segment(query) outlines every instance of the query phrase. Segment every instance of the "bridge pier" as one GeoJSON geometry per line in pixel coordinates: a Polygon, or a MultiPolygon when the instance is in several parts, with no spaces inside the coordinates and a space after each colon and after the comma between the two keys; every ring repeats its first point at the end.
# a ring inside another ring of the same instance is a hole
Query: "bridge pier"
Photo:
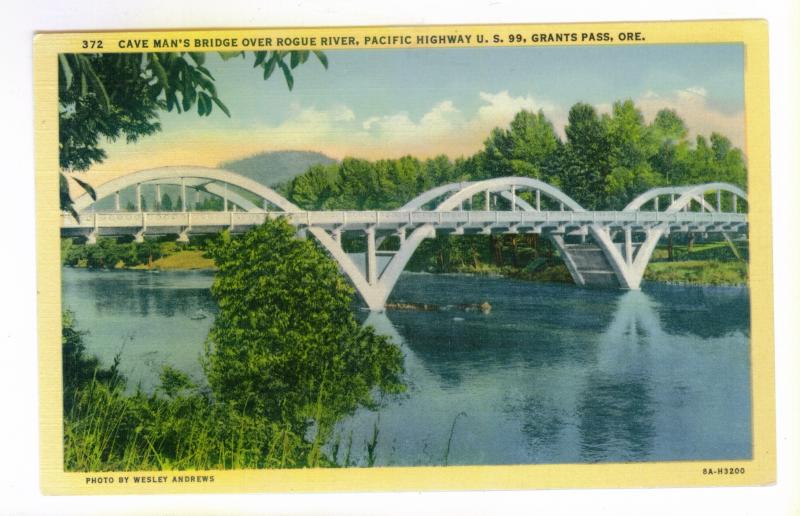
{"type": "Polygon", "coordinates": [[[367,246],[366,257],[366,271],[367,281],[369,285],[373,286],[378,282],[377,259],[375,233],[375,226],[369,226],[366,231],[367,246]]]}

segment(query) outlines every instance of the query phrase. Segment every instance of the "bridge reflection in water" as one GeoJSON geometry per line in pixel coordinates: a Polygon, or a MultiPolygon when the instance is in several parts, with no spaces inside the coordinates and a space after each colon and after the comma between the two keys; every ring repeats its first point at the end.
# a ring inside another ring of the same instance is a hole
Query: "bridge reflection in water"
{"type": "Polygon", "coordinates": [[[622,211],[588,211],[556,187],[528,177],[505,177],[443,185],[423,193],[396,210],[342,211],[304,211],[266,186],[229,171],[198,167],[166,167],[135,172],[112,180],[95,188],[98,199],[114,197],[114,209],[108,213],[94,210],[95,201],[87,194],[76,200],[75,207],[80,216],[62,215],[62,235],[84,235],[90,244],[103,235],[133,235],[138,242],[147,234],[178,234],[181,241],[188,241],[190,234],[245,230],[272,218],[283,216],[303,234],[310,233],[333,257],[371,311],[382,311],[408,261],[423,240],[441,234],[539,233],[551,239],[577,285],[638,290],[647,265],[660,238],[674,232],[718,233],[726,237],[747,232],[746,193],[734,185],[719,183],[651,189],[635,198],[622,211]],[[163,184],[179,187],[183,201],[180,212],[144,211],[141,201],[143,188],[152,187],[158,201],[163,184]],[[188,212],[187,194],[192,190],[220,196],[223,209],[218,212],[188,212]],[[362,268],[342,247],[343,232],[361,234],[366,244],[362,268]],[[135,188],[135,211],[120,211],[120,191],[135,188]],[[381,248],[382,244],[397,240],[395,248],[381,248]]]}
{"type": "MultiPolygon", "coordinates": [[[[407,395],[390,401],[377,414],[362,410],[338,428],[342,438],[352,434],[354,443],[368,442],[377,423],[379,429],[378,456],[380,465],[443,464],[452,427],[447,464],[491,464],[650,461],[750,458],[751,453],[748,297],[746,289],[708,289],[650,286],[644,291],[592,293],[592,303],[580,288],[545,285],[542,298],[532,294],[530,285],[503,284],[503,298],[490,300],[495,308],[489,316],[452,309],[438,312],[371,312],[365,321],[400,344],[405,354],[408,376],[414,379],[407,395]],[[525,306],[507,310],[519,300],[525,306]]],[[[414,295],[413,277],[397,286],[401,296],[414,295]]],[[[434,292],[439,278],[425,278],[425,292],[434,292]]],[[[492,280],[475,279],[484,290],[492,280]]]]}
{"type": "MultiPolygon", "coordinates": [[[[392,302],[425,302],[445,307],[459,303],[490,301],[492,313],[466,312],[455,306],[435,312],[406,311],[360,312],[365,319],[399,343],[406,356],[407,394],[388,399],[378,412],[360,411],[339,426],[340,456],[343,460],[352,431],[352,461],[363,465],[375,422],[379,425],[377,464],[443,464],[452,427],[448,464],[493,464],[722,459],[747,458],[750,452],[749,300],[747,289],[645,285],[643,291],[602,290],[479,276],[415,274],[405,273],[393,293],[392,302]]],[[[132,390],[139,385],[149,393],[158,385],[161,365],[170,364],[199,379],[203,376],[198,360],[216,309],[208,289],[214,276],[209,271],[175,271],[156,274],[139,271],[99,271],[65,268],[62,274],[63,301],[86,331],[87,350],[108,365],[119,352],[132,390]]]]}

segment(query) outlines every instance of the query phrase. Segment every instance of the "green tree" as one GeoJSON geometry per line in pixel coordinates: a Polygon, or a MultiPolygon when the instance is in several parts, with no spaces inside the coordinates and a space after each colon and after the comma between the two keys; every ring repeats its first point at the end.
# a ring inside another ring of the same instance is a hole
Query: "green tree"
{"type": "Polygon", "coordinates": [[[318,210],[324,208],[329,200],[335,193],[335,181],[339,168],[338,164],[330,165],[318,165],[312,166],[304,173],[297,176],[290,182],[288,196],[290,200],[306,210],[318,210]]]}
{"type": "Polygon", "coordinates": [[[488,177],[496,177],[512,175],[539,178],[543,177],[543,169],[545,165],[559,149],[561,142],[555,132],[551,123],[545,116],[541,110],[535,114],[526,110],[521,110],[515,116],[508,129],[495,128],[484,143],[483,162],[488,177]]]}
{"type": "Polygon", "coordinates": [[[424,163],[424,172],[421,176],[421,180],[417,190],[421,192],[425,191],[435,186],[465,180],[466,178],[459,175],[459,170],[450,160],[446,155],[439,155],[435,157],[427,159],[424,163]]]}
{"type": "Polygon", "coordinates": [[[562,155],[558,157],[560,162],[553,177],[563,190],[585,208],[595,209],[603,206],[606,180],[611,170],[609,160],[610,142],[605,120],[608,117],[600,117],[592,105],[577,102],[570,110],[568,116],[568,123],[565,129],[567,139],[562,155]]]}
{"type": "MultiPolygon", "coordinates": [[[[611,170],[605,181],[605,199],[601,205],[608,209],[621,209],[638,194],[663,183],[661,176],[651,167],[650,159],[658,152],[658,142],[652,128],[644,123],[644,117],[631,100],[614,103],[611,117],[606,120],[609,148],[609,165],[611,170]]],[[[677,121],[673,119],[671,125],[677,126],[677,121]]],[[[664,123],[665,114],[658,123],[664,123]]],[[[673,131],[680,130],[673,127],[673,131]]]]}
{"type": "Polygon", "coordinates": [[[686,139],[688,132],[685,122],[681,119],[675,110],[662,109],[657,114],[651,126],[653,134],[658,142],[658,150],[650,160],[652,166],[661,176],[666,184],[676,184],[675,180],[684,175],[685,163],[685,156],[690,152],[689,144],[686,139]]]}
{"type": "Polygon", "coordinates": [[[208,251],[219,267],[211,290],[219,306],[219,312],[209,333],[206,372],[215,397],[221,401],[237,404],[242,411],[288,425],[297,435],[303,435],[313,421],[322,440],[337,419],[360,405],[374,406],[373,389],[394,393],[401,390],[402,357],[399,349],[369,327],[362,327],[351,313],[353,291],[339,273],[335,264],[312,241],[295,239],[295,230],[283,219],[270,221],[234,240],[226,234],[208,251]]]}
{"type": "MultiPolygon", "coordinates": [[[[71,200],[66,172],[83,171],[107,158],[102,146],[104,140],[113,141],[123,138],[130,143],[161,130],[159,111],[187,112],[195,108],[199,116],[210,116],[215,106],[230,117],[230,112],[218,95],[213,74],[204,66],[206,54],[201,52],[164,52],[153,53],[60,54],[58,64],[59,126],[60,199],[61,209],[70,211],[76,216],[71,200]]],[[[253,51],[254,67],[261,70],[266,81],[277,68],[282,71],[288,87],[292,89],[294,81],[292,69],[308,60],[310,51],[253,51]]],[[[94,191],[84,182],[74,176],[69,176],[95,198],[94,191]]],[[[244,52],[221,52],[222,58],[246,57],[244,52]]],[[[322,52],[314,52],[322,64],[327,68],[327,58],[322,52]]]]}
{"type": "Polygon", "coordinates": [[[382,207],[382,201],[388,190],[389,185],[387,172],[385,167],[378,168],[374,163],[366,160],[354,158],[345,158],[339,166],[339,171],[335,183],[335,188],[338,194],[331,202],[331,207],[347,209],[378,209],[382,207]]]}
{"type": "Polygon", "coordinates": [[[162,195],[161,200],[159,206],[160,211],[173,211],[173,203],[171,198],[168,193],[164,192],[162,195]]]}

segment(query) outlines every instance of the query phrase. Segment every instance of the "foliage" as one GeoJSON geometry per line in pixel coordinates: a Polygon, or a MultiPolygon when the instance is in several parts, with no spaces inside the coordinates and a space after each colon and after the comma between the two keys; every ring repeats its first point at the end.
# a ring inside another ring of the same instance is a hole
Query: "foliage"
{"type": "MultiPolygon", "coordinates": [[[[294,239],[294,231],[284,220],[270,221],[236,240],[226,235],[209,249],[221,268],[211,290],[221,307],[209,336],[206,371],[211,390],[170,366],[162,370],[160,387],[151,396],[138,391],[128,396],[124,391],[124,380],[116,373],[117,361],[108,372],[100,367],[96,358],[86,358],[82,337],[70,314],[64,314],[63,334],[65,383],[64,456],[66,469],[81,471],[116,470],[311,467],[336,465],[321,451],[337,419],[361,406],[374,407],[377,393],[401,392],[402,354],[386,337],[378,336],[371,327],[361,327],[350,310],[354,294],[328,258],[309,241],[294,239]]],[[[76,246],[69,242],[63,246],[72,251],[76,246]]]]}
{"type": "MultiPolygon", "coordinates": [[[[340,163],[313,166],[290,182],[286,192],[288,199],[305,209],[395,209],[426,190],[442,184],[510,175],[533,177],[557,186],[587,209],[620,210],[637,195],[655,186],[692,184],[722,180],[745,188],[747,175],[743,154],[724,137],[714,132],[708,140],[701,135],[690,143],[686,124],[673,109],[660,110],[649,125],[632,100],[614,103],[611,114],[599,115],[594,107],[580,102],[571,107],[565,129],[566,140],[562,142],[543,113],[519,112],[507,128],[495,128],[477,154],[452,161],[445,156],[424,160],[406,156],[399,159],[372,161],[347,157],[340,163]]],[[[442,272],[481,268],[486,266],[524,268],[532,260],[545,256],[552,261],[555,251],[547,240],[534,240],[519,235],[461,236],[453,239],[440,234],[436,239],[423,241],[407,266],[409,270],[442,272]]],[[[363,242],[344,235],[342,244],[348,252],[363,251],[363,242]]],[[[382,248],[391,250],[395,240],[387,237],[382,248]]],[[[475,197],[476,207],[483,207],[483,199],[475,197]]],[[[729,208],[727,197],[722,203],[729,208]]]]}
{"type": "MultiPolygon", "coordinates": [[[[212,72],[204,66],[206,54],[201,52],[153,52],[149,53],[60,54],[58,66],[59,116],[59,162],[61,171],[80,171],[88,169],[92,164],[102,162],[107,156],[102,147],[103,140],[114,141],[122,137],[129,143],[160,131],[159,111],[187,112],[195,108],[199,116],[209,116],[216,106],[229,117],[231,113],[218,95],[212,72]]],[[[308,60],[310,51],[253,51],[254,67],[260,69],[266,81],[276,69],[280,69],[290,91],[294,83],[292,69],[308,60]]],[[[61,177],[60,200],[62,209],[74,211],[68,189],[67,177],[62,173],[61,177]]],[[[222,58],[246,57],[245,52],[222,52],[222,58]]],[[[327,68],[327,58],[322,52],[314,52],[321,63],[327,68]]],[[[78,178],[70,176],[91,194],[91,188],[78,178]]]]}
{"type": "MultiPolygon", "coordinates": [[[[146,239],[142,242],[134,242],[129,239],[98,238],[97,243],[93,245],[75,243],[72,238],[62,238],[61,243],[61,256],[62,264],[73,267],[85,267],[95,269],[113,269],[121,266],[124,267],[151,266],[153,262],[178,250],[175,242],[146,239]]],[[[189,250],[202,249],[204,240],[195,240],[192,245],[181,245],[181,250],[189,250]]]]}
{"type": "Polygon", "coordinates": [[[673,283],[710,285],[743,285],[747,284],[748,270],[746,262],[736,261],[723,262],[709,260],[700,261],[654,262],[649,264],[644,276],[645,280],[673,283]]]}
{"type": "Polygon", "coordinates": [[[638,194],[657,186],[722,181],[745,187],[747,172],[743,154],[724,136],[714,133],[708,139],[698,135],[693,142],[688,141],[686,124],[674,110],[661,109],[649,125],[631,100],[615,102],[610,115],[599,115],[592,105],[577,103],[570,110],[565,130],[566,140],[562,142],[543,112],[519,111],[507,128],[494,128],[478,153],[451,161],[445,155],[423,160],[409,156],[375,162],[347,157],[340,163],[313,166],[290,182],[286,192],[289,199],[305,209],[395,209],[426,190],[442,184],[511,175],[538,178],[558,187],[587,209],[619,210],[638,194]]]}
{"type": "Polygon", "coordinates": [[[215,402],[197,390],[167,398],[138,392],[127,396],[121,389],[93,380],[78,390],[74,407],[64,415],[64,464],[67,471],[113,471],[192,470],[315,467],[335,465],[321,453],[319,444],[310,443],[283,425],[243,413],[230,404],[215,402]]]}
{"type": "Polygon", "coordinates": [[[80,389],[91,381],[99,382],[114,388],[124,386],[124,380],[118,371],[119,357],[116,357],[111,367],[107,369],[101,367],[96,357],[86,357],[85,352],[85,345],[82,338],[87,332],[77,329],[74,314],[68,310],[62,313],[62,377],[64,412],[68,413],[73,405],[77,394],[80,389]]]}
{"type": "Polygon", "coordinates": [[[545,116],[541,110],[536,114],[523,110],[516,114],[508,129],[495,128],[484,144],[484,150],[480,153],[482,166],[486,177],[512,176],[524,176],[543,179],[548,163],[562,145],[554,130],[552,124],[545,116]]]}
{"type": "Polygon", "coordinates": [[[139,391],[127,396],[124,391],[125,379],[117,371],[119,359],[108,369],[101,368],[96,357],[87,357],[82,339],[84,333],[76,329],[73,315],[65,311],[62,328],[62,354],[64,358],[64,464],[67,471],[125,471],[327,466],[334,465],[320,452],[320,444],[306,441],[283,425],[260,418],[247,416],[229,404],[215,402],[207,393],[193,384],[185,373],[166,366],[161,375],[161,385],[155,394],[149,396],[139,391]]]}
{"type": "Polygon", "coordinates": [[[339,273],[334,262],[309,240],[299,240],[294,237],[295,230],[283,219],[270,221],[235,240],[224,233],[219,243],[208,250],[219,267],[211,290],[219,305],[219,312],[209,334],[206,372],[216,400],[233,404],[241,411],[283,423],[297,435],[304,435],[313,423],[318,435],[324,438],[336,420],[359,405],[374,406],[373,390],[377,387],[381,392],[397,392],[402,389],[399,377],[402,370],[402,353],[385,337],[377,335],[371,327],[361,327],[352,314],[353,291],[339,273]]]}

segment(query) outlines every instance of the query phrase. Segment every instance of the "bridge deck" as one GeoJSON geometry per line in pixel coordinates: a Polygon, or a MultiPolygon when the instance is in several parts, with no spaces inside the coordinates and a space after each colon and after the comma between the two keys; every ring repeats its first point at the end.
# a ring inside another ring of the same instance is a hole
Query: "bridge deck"
{"type": "Polygon", "coordinates": [[[674,213],[638,211],[632,212],[602,211],[546,211],[540,212],[520,211],[375,211],[236,212],[84,212],[79,222],[70,215],[63,215],[62,229],[100,229],[124,231],[129,228],[146,228],[151,232],[173,228],[197,228],[193,232],[223,227],[246,227],[261,224],[268,218],[284,217],[293,225],[299,227],[317,227],[328,230],[362,230],[370,226],[380,230],[393,230],[430,224],[440,230],[483,230],[493,228],[509,231],[573,230],[595,224],[613,228],[645,229],[666,223],[672,228],[712,231],[739,231],[747,224],[747,213],[679,212],[674,213]]]}

